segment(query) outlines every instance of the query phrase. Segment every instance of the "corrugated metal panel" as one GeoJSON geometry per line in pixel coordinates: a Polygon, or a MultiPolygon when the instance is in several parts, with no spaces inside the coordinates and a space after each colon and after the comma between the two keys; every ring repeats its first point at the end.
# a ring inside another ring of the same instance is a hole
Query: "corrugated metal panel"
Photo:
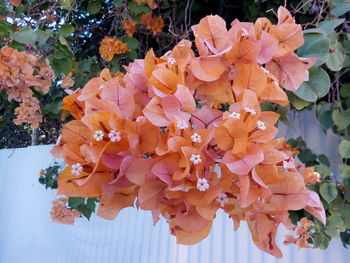
{"type": "MultiPolygon", "coordinates": [[[[107,221],[95,216],[89,222],[85,219],[78,219],[75,226],[69,226],[52,223],[49,216],[51,201],[55,196],[54,191],[46,191],[37,181],[39,170],[53,163],[54,159],[49,154],[50,146],[35,146],[23,149],[7,150],[0,150],[0,165],[1,169],[0,182],[0,263],[16,263],[20,262],[33,263],[49,262],[54,263],[88,263],[92,262],[107,263],[113,262],[122,263],[153,263],[157,262],[188,263],[198,262],[202,263],[211,262],[266,263],[272,262],[325,263],[331,259],[334,263],[349,262],[350,256],[349,251],[343,248],[339,240],[333,241],[328,251],[312,250],[298,250],[293,246],[286,246],[281,245],[285,258],[280,260],[258,250],[251,241],[250,233],[244,223],[237,232],[232,232],[232,221],[226,216],[220,213],[214,223],[210,236],[205,240],[194,246],[188,246],[176,245],[174,237],[170,236],[167,224],[162,220],[153,228],[151,214],[131,208],[123,210],[115,221],[107,221]]],[[[280,245],[284,234],[279,234],[280,245]]]]}

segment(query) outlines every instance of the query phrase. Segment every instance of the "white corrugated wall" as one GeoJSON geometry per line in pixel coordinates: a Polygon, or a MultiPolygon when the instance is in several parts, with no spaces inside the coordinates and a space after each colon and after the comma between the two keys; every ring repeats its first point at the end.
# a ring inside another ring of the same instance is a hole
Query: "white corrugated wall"
{"type": "MultiPolygon", "coordinates": [[[[188,246],[176,245],[174,237],[169,234],[167,225],[162,219],[156,226],[152,226],[151,214],[131,208],[123,210],[115,221],[107,221],[93,215],[90,221],[84,218],[76,220],[76,225],[70,226],[51,223],[49,214],[51,202],[55,197],[55,192],[46,190],[37,181],[40,169],[53,164],[54,160],[49,154],[50,146],[35,146],[26,148],[13,150],[0,150],[0,263],[121,263],[188,263],[224,262],[255,263],[286,262],[309,263],[350,262],[350,251],[342,247],[340,240],[335,240],[325,252],[317,249],[305,249],[297,250],[294,245],[285,247],[281,244],[284,235],[282,228],[279,234],[279,243],[285,257],[279,260],[257,249],[252,242],[248,228],[243,223],[238,232],[233,232],[231,220],[219,212],[208,238],[194,246],[188,246]]],[[[309,136],[312,147],[327,148],[331,152],[331,138],[324,139],[320,131],[313,129],[303,132],[303,136],[309,136]]]]}

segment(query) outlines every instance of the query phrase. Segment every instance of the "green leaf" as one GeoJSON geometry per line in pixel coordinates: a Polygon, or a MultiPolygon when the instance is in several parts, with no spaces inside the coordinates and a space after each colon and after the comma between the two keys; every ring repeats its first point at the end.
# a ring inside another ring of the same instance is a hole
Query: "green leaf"
{"type": "Polygon", "coordinates": [[[333,237],[339,237],[340,232],[344,231],[345,229],[344,222],[341,216],[337,215],[332,215],[327,218],[327,224],[325,229],[325,233],[330,236],[333,237]]]}
{"type": "Polygon", "coordinates": [[[63,37],[67,37],[71,35],[70,34],[74,31],[74,27],[73,26],[68,24],[64,24],[64,26],[63,24],[59,30],[59,32],[63,37]]]}
{"type": "Polygon", "coordinates": [[[23,6],[16,7],[15,12],[16,17],[18,17],[22,15],[26,8],[26,6],[22,5],[23,6]]]}
{"type": "Polygon", "coordinates": [[[126,54],[129,58],[134,59],[138,58],[137,57],[137,53],[136,50],[132,50],[126,53],[126,54]]]}
{"type": "Polygon", "coordinates": [[[329,167],[323,164],[319,164],[321,165],[315,165],[314,167],[316,172],[318,172],[322,177],[323,178],[331,176],[331,171],[329,167]]]}
{"type": "Polygon", "coordinates": [[[336,27],[342,24],[345,20],[344,18],[340,19],[327,20],[320,22],[317,28],[308,29],[304,30],[304,33],[321,33],[327,36],[328,35],[333,32],[336,27]]]}
{"type": "Polygon", "coordinates": [[[113,2],[116,8],[117,7],[121,7],[123,4],[123,0],[114,0],[113,2]]]}
{"type": "Polygon", "coordinates": [[[330,213],[340,215],[342,212],[343,208],[344,200],[341,196],[342,195],[338,195],[336,199],[333,201],[331,203],[328,210],[329,210],[330,213]]]}
{"type": "Polygon", "coordinates": [[[49,33],[44,31],[38,30],[35,31],[31,29],[23,29],[22,31],[16,32],[12,34],[13,39],[18,42],[24,44],[29,44],[34,46],[36,45],[41,46],[45,44],[50,35],[49,33]]]}
{"type": "Polygon", "coordinates": [[[35,45],[36,37],[36,33],[35,35],[34,30],[30,29],[24,29],[24,30],[17,32],[16,31],[13,35],[13,39],[18,42],[24,44],[28,44],[35,45]]]}
{"type": "Polygon", "coordinates": [[[339,170],[341,174],[342,177],[345,178],[350,178],[350,166],[345,164],[340,164],[339,166],[339,170]]]}
{"type": "Polygon", "coordinates": [[[306,151],[301,151],[299,155],[298,156],[298,157],[303,163],[313,160],[314,155],[313,154],[311,150],[304,150],[306,151]]]}
{"type": "Polygon", "coordinates": [[[328,104],[328,103],[324,101],[319,101],[321,102],[317,103],[316,108],[316,117],[320,117],[318,116],[327,109],[329,109],[330,104],[328,104]]]}
{"type": "Polygon", "coordinates": [[[323,164],[327,166],[330,166],[329,160],[327,156],[323,154],[319,155],[318,156],[318,160],[323,164]]]}
{"type": "Polygon", "coordinates": [[[326,62],[329,53],[328,52],[330,46],[330,42],[328,38],[322,34],[320,33],[306,33],[304,36],[304,41],[305,41],[303,46],[299,48],[297,52],[299,56],[304,57],[317,57],[317,61],[315,62],[314,66],[318,66],[321,65],[326,62]]]}
{"type": "Polygon", "coordinates": [[[85,198],[77,197],[69,197],[68,202],[69,207],[76,209],[79,205],[84,204],[85,200],[85,198]]]}
{"type": "Polygon", "coordinates": [[[135,38],[131,37],[127,37],[122,40],[126,43],[127,43],[129,49],[137,49],[139,45],[139,41],[135,38]]]}
{"type": "Polygon", "coordinates": [[[80,212],[88,219],[90,219],[91,216],[93,211],[92,211],[85,205],[79,205],[76,210],[80,212]]]}
{"type": "Polygon", "coordinates": [[[350,82],[343,84],[341,88],[340,89],[340,96],[344,98],[346,98],[350,97],[350,82]]]}
{"type": "Polygon", "coordinates": [[[51,65],[55,72],[56,77],[57,76],[59,76],[63,73],[66,75],[72,70],[73,64],[71,60],[66,58],[62,59],[58,59],[60,60],[55,59],[51,61],[51,65]]]}
{"type": "Polygon", "coordinates": [[[333,126],[332,111],[333,110],[327,110],[320,114],[320,116],[318,118],[319,122],[322,124],[323,128],[328,129],[332,127],[333,126]]]}
{"type": "Polygon", "coordinates": [[[262,111],[273,111],[273,107],[271,102],[264,102],[260,103],[261,112],[262,111]]]}
{"type": "Polygon", "coordinates": [[[332,113],[332,118],[334,122],[338,129],[339,130],[343,130],[347,128],[350,123],[350,109],[349,109],[345,111],[334,110],[332,113]]]}
{"type": "Polygon", "coordinates": [[[340,155],[344,158],[350,158],[350,141],[344,140],[343,139],[339,145],[339,149],[340,155]]]}
{"type": "Polygon", "coordinates": [[[55,100],[51,103],[50,108],[50,112],[57,115],[58,114],[59,114],[61,110],[60,109],[61,105],[62,107],[62,100],[63,99],[59,98],[55,100]]]}
{"type": "Polygon", "coordinates": [[[87,7],[87,12],[93,15],[99,12],[101,8],[101,4],[100,0],[90,0],[87,7]]]}
{"type": "Polygon", "coordinates": [[[341,1],[334,1],[333,9],[331,11],[331,15],[334,16],[341,16],[350,11],[350,3],[347,3],[343,0],[341,1]]]}
{"type": "Polygon", "coordinates": [[[150,9],[149,10],[148,6],[144,5],[139,5],[134,2],[129,2],[128,5],[128,10],[135,16],[137,16],[144,13],[148,13],[150,9]]]}
{"type": "Polygon", "coordinates": [[[289,104],[286,106],[278,106],[276,111],[274,111],[282,116],[286,115],[290,110],[290,106],[289,104]]]}
{"type": "Polygon", "coordinates": [[[47,41],[50,36],[50,31],[48,31],[36,30],[35,32],[37,45],[40,47],[44,45],[47,41]]]}
{"type": "Polygon", "coordinates": [[[59,3],[62,8],[68,10],[71,8],[71,3],[72,5],[73,0],[59,0],[59,3]]]}
{"type": "Polygon", "coordinates": [[[90,72],[92,64],[93,64],[93,62],[91,58],[87,59],[84,60],[80,61],[79,60],[78,69],[78,73],[85,73],[90,72]]]}
{"type": "Polygon", "coordinates": [[[349,204],[345,204],[342,210],[342,218],[344,222],[344,225],[346,229],[350,229],[350,206],[349,204]]]}
{"type": "Polygon", "coordinates": [[[328,246],[331,239],[329,236],[322,232],[318,232],[312,235],[313,238],[314,246],[315,247],[319,248],[323,250],[327,249],[328,246]]]}
{"type": "Polygon", "coordinates": [[[303,100],[298,97],[293,93],[289,93],[289,95],[288,95],[290,103],[294,106],[295,109],[300,110],[301,110],[306,107],[310,105],[312,103],[303,100]]]}
{"type": "Polygon", "coordinates": [[[318,98],[322,98],[324,96],[329,92],[330,86],[330,79],[326,71],[325,71],[320,67],[314,67],[309,70],[309,81],[304,82],[294,93],[295,94],[300,98],[308,102],[315,102],[318,98]]]}
{"type": "Polygon", "coordinates": [[[330,183],[326,182],[325,182],[320,185],[320,193],[323,199],[328,203],[330,203],[337,197],[338,193],[338,192],[335,186],[330,183]]]}
{"type": "Polygon", "coordinates": [[[94,202],[96,202],[96,198],[88,198],[86,203],[86,207],[88,208],[93,212],[94,212],[96,207],[96,203],[94,202]]]}
{"type": "Polygon", "coordinates": [[[346,53],[345,49],[342,44],[338,41],[337,37],[338,35],[334,32],[333,34],[329,36],[330,42],[331,44],[329,50],[329,55],[326,64],[329,69],[333,71],[338,71],[342,69],[345,58],[346,53]]]}
{"type": "Polygon", "coordinates": [[[343,178],[342,183],[343,185],[346,189],[348,192],[350,189],[350,178],[343,178]]]}
{"type": "Polygon", "coordinates": [[[297,211],[288,211],[289,215],[290,220],[291,218],[292,224],[297,225],[298,221],[300,220],[300,216],[299,216],[297,211]]]}

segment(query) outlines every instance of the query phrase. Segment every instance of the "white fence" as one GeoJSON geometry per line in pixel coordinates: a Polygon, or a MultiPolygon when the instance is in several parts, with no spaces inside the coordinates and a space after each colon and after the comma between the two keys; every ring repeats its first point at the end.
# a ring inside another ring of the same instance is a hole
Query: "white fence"
{"type": "Polygon", "coordinates": [[[278,260],[254,247],[247,227],[243,224],[238,232],[233,232],[231,220],[220,213],[216,219],[209,237],[195,246],[176,245],[174,237],[170,236],[166,223],[162,220],[153,228],[151,214],[131,208],[122,211],[115,221],[106,221],[95,216],[89,221],[84,218],[76,220],[76,225],[70,226],[51,223],[49,214],[51,202],[55,197],[54,191],[47,191],[37,181],[40,169],[53,164],[54,160],[49,153],[50,146],[34,146],[15,150],[0,150],[0,263],[87,263],[91,262],[98,263],[165,263],[170,262],[193,263],[198,262],[202,263],[211,262],[263,263],[272,262],[325,263],[330,261],[338,263],[349,262],[350,256],[350,251],[343,248],[339,240],[333,242],[328,250],[322,251],[315,249],[304,249],[298,250],[293,246],[282,246],[283,233],[279,232],[279,242],[285,258],[278,260]]]}

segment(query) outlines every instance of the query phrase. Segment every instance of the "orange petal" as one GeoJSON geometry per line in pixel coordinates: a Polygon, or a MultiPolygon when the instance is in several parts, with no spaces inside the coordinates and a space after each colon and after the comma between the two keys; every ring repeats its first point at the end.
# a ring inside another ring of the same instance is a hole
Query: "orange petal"
{"type": "Polygon", "coordinates": [[[196,78],[200,80],[210,82],[210,81],[214,81],[220,78],[220,77],[227,69],[227,68],[223,63],[219,57],[206,57],[208,58],[204,58],[192,59],[191,62],[190,67],[192,72],[196,78]]]}
{"type": "Polygon", "coordinates": [[[181,230],[176,230],[176,239],[178,244],[189,245],[191,245],[199,242],[208,236],[210,232],[212,224],[212,221],[209,221],[209,222],[205,227],[200,230],[196,232],[189,232],[181,230]]]}
{"type": "Polygon", "coordinates": [[[73,197],[99,197],[102,192],[102,186],[113,179],[113,175],[110,173],[101,173],[99,172],[94,174],[86,184],[80,186],[75,183],[75,180],[81,178],[85,177],[89,174],[83,172],[77,177],[71,173],[71,167],[69,166],[64,169],[58,177],[58,190],[57,195],[65,195],[73,197]]]}
{"type": "Polygon", "coordinates": [[[299,57],[293,53],[288,53],[283,56],[274,59],[265,66],[278,80],[281,86],[288,90],[294,91],[298,89],[301,84],[309,79],[308,69],[313,65],[317,58],[307,58],[309,59],[299,57]]]}
{"type": "Polygon", "coordinates": [[[159,196],[160,193],[164,190],[165,186],[164,182],[158,181],[146,181],[141,185],[138,193],[138,197],[140,208],[146,210],[151,210],[156,208],[159,204],[157,200],[159,196]]]}
{"type": "Polygon", "coordinates": [[[131,192],[130,194],[120,193],[117,192],[109,195],[102,195],[100,199],[99,209],[98,207],[97,215],[105,219],[109,220],[113,220],[119,213],[122,209],[127,207],[131,207],[134,205],[135,195],[131,192]]]}
{"type": "Polygon", "coordinates": [[[229,169],[232,172],[239,175],[243,175],[248,174],[253,167],[263,161],[264,156],[262,151],[259,146],[252,144],[248,146],[246,155],[240,158],[234,155],[233,155],[229,152],[226,153],[224,157],[223,162],[229,169]]]}

